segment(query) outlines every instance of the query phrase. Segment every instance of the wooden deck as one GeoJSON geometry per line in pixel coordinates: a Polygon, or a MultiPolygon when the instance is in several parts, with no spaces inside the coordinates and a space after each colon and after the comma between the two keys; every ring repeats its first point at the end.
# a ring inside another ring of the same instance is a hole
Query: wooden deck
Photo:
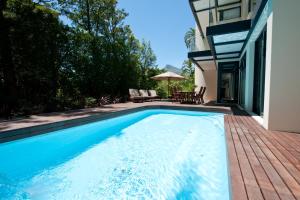
{"type": "Polygon", "coordinates": [[[292,199],[300,199],[300,135],[293,133],[268,131],[258,124],[252,117],[240,112],[233,115],[225,115],[225,125],[231,178],[232,192],[232,196],[234,200],[249,199],[257,200],[264,199],[274,200],[279,199],[285,200],[292,199]]]}
{"type": "MultiPolygon", "coordinates": [[[[293,199],[300,199],[300,134],[283,132],[267,131],[250,116],[239,110],[233,107],[233,114],[225,115],[225,126],[227,141],[229,164],[230,174],[231,180],[232,196],[234,200],[243,200],[251,199],[255,200],[266,199],[275,200],[280,199],[284,200],[293,199]]],[[[0,122],[0,132],[5,131],[29,127],[71,119],[85,117],[102,114],[144,106],[155,105],[174,106],[174,103],[153,102],[151,103],[131,104],[133,103],[111,105],[102,108],[88,109],[63,113],[56,113],[32,116],[28,118],[11,121],[4,121],[0,122]]],[[[190,107],[198,107],[199,106],[180,105],[175,104],[175,106],[190,107]]],[[[220,107],[224,110],[231,108],[220,107]]]]}

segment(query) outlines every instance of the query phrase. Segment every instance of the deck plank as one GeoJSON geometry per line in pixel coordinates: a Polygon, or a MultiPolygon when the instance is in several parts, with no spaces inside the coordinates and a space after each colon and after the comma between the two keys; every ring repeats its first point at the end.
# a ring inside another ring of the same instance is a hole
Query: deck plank
{"type": "Polygon", "coordinates": [[[236,153],[236,149],[235,148],[230,130],[228,119],[229,118],[225,116],[224,120],[226,135],[228,154],[229,165],[231,181],[232,194],[232,198],[235,199],[248,199],[245,187],[244,182],[239,164],[236,153]]]}
{"type": "Polygon", "coordinates": [[[255,154],[246,136],[248,132],[247,128],[246,128],[245,124],[242,123],[239,118],[236,118],[238,126],[236,127],[238,131],[239,136],[249,160],[259,186],[265,199],[275,200],[276,199],[280,199],[277,193],[264,170],[255,154]]]}
{"type": "MultiPolygon", "coordinates": [[[[256,138],[262,142],[258,143],[263,147],[262,149],[269,159],[274,167],[280,175],[284,181],[286,183],[293,194],[297,199],[300,199],[300,186],[294,177],[294,176],[299,177],[299,171],[284,157],[280,153],[274,146],[270,147],[272,145],[272,141],[269,141],[263,138],[265,134],[274,134],[270,131],[265,130],[261,126],[260,130],[257,130],[256,134],[256,138]],[[282,156],[280,158],[285,160],[283,162],[278,156],[282,156]],[[279,154],[276,156],[276,152],[279,154]]],[[[253,119],[251,119],[250,123],[254,123],[253,119]]]]}
{"type": "MultiPolygon", "coordinates": [[[[300,152],[299,148],[300,142],[300,135],[292,133],[269,131],[265,129],[253,119],[253,118],[242,111],[239,112],[232,115],[225,116],[225,124],[227,135],[232,134],[232,142],[235,148],[235,152],[228,150],[230,159],[233,152],[239,163],[239,172],[242,178],[245,189],[246,187],[247,198],[242,199],[300,199],[300,152]]],[[[227,144],[229,139],[227,137],[227,144]]]]}
{"type": "Polygon", "coordinates": [[[262,194],[259,186],[258,185],[249,161],[248,159],[242,143],[238,135],[236,128],[236,126],[238,126],[234,121],[232,117],[230,115],[229,119],[230,123],[230,128],[233,139],[236,149],[237,153],[237,157],[239,161],[242,173],[244,179],[244,183],[247,191],[248,198],[251,199],[255,199],[260,200],[258,199],[263,199],[263,195],[262,194]]]}

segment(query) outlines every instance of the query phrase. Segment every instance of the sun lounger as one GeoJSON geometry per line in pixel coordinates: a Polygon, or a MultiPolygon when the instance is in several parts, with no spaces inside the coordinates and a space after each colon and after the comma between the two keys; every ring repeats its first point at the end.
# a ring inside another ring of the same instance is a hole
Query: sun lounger
{"type": "Polygon", "coordinates": [[[130,100],[134,102],[142,102],[146,99],[144,97],[140,95],[139,91],[136,89],[129,89],[130,100]]]}
{"type": "Polygon", "coordinates": [[[143,96],[144,100],[148,100],[152,98],[150,97],[147,90],[141,89],[140,88],[139,92],[142,98],[143,96]]]}
{"type": "Polygon", "coordinates": [[[156,90],[148,90],[149,98],[149,99],[153,99],[151,100],[156,99],[160,99],[160,98],[157,94],[156,90]]]}

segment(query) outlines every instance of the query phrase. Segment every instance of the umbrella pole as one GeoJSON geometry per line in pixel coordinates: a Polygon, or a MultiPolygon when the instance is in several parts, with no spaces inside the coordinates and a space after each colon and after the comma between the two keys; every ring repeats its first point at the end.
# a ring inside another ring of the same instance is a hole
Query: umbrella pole
{"type": "Polygon", "coordinates": [[[168,100],[169,98],[169,88],[170,78],[168,78],[168,100]]]}

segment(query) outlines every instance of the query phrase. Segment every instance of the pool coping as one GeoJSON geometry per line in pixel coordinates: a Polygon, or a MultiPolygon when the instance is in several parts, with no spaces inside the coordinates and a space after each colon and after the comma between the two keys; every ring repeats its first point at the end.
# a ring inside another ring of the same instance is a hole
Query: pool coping
{"type": "Polygon", "coordinates": [[[38,125],[10,130],[4,131],[0,131],[0,143],[3,143],[35,136],[59,130],[73,127],[90,123],[104,120],[128,114],[145,110],[150,109],[167,109],[184,110],[193,111],[212,112],[216,112],[226,114],[232,114],[233,111],[220,108],[195,107],[168,105],[143,105],[143,106],[121,110],[116,111],[112,111],[108,113],[97,113],[90,116],[60,121],[56,122],[52,122],[45,124],[38,125]]]}

